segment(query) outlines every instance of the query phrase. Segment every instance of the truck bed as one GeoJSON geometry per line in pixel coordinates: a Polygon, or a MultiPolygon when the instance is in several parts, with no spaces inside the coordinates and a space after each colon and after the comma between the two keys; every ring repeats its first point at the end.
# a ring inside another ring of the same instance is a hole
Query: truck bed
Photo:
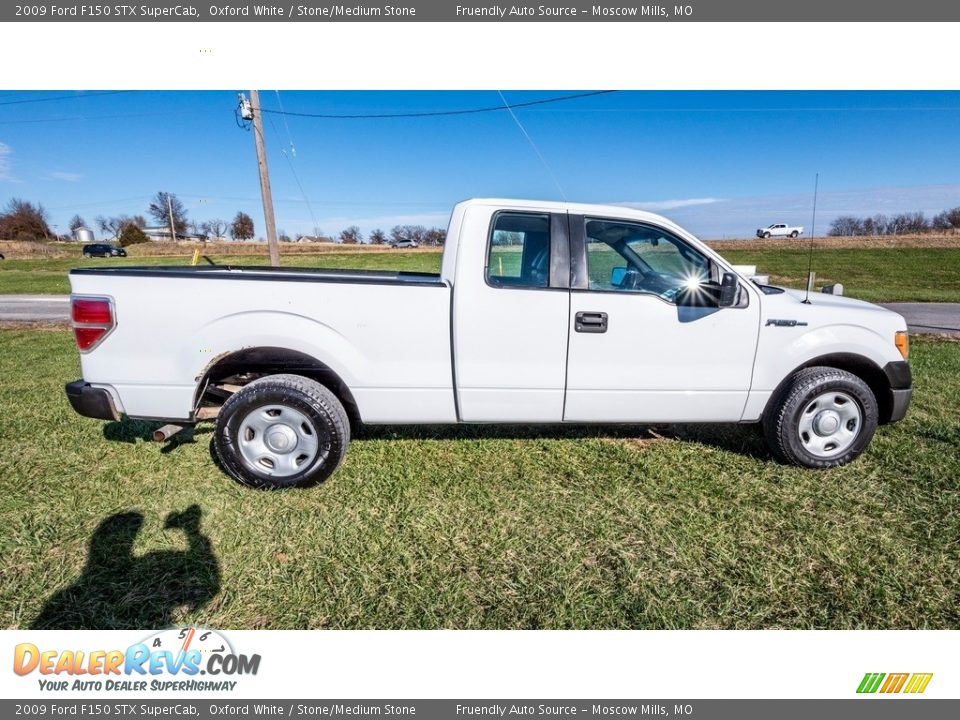
{"type": "Polygon", "coordinates": [[[283,348],[317,359],[349,386],[364,422],[455,422],[451,358],[451,287],[436,274],[382,271],[240,266],[140,266],[72,269],[69,276],[73,294],[109,296],[115,308],[116,326],[100,345],[80,356],[85,381],[113,388],[119,410],[132,417],[189,418],[196,400],[196,389],[210,366],[233,353],[256,348],[283,348]],[[205,280],[238,281],[210,283],[205,280]]]}

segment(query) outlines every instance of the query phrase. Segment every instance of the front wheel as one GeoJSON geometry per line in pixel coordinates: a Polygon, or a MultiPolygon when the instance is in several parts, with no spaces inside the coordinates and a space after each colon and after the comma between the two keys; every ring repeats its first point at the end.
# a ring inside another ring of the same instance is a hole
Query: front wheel
{"type": "Polygon", "coordinates": [[[259,489],[278,489],[313,485],[323,481],[333,473],[343,458],[350,440],[350,426],[347,414],[337,397],[329,390],[315,381],[298,375],[282,374],[263,377],[251,382],[228,399],[218,413],[214,443],[217,454],[228,473],[241,483],[259,489]]]}
{"type": "Polygon", "coordinates": [[[773,401],[763,421],[766,442],[775,456],[782,461],[803,467],[823,469],[848,464],[865,450],[872,438],[878,423],[878,408],[876,398],[867,384],[860,378],[846,371],[827,367],[814,367],[799,371],[773,401]]]}
{"type": "Polygon", "coordinates": [[[761,236],[765,239],[769,239],[771,237],[771,233],[767,232],[766,232],[761,236]]]}
{"type": "Polygon", "coordinates": [[[790,237],[794,239],[798,237],[799,235],[798,231],[793,231],[790,235],[790,237]]]}

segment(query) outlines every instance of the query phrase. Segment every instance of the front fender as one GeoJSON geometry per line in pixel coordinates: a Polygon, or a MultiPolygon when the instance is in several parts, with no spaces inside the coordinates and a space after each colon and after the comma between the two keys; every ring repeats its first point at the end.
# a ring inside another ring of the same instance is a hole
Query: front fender
{"type": "Polygon", "coordinates": [[[888,338],[880,332],[860,325],[838,323],[807,329],[802,326],[792,327],[765,326],[761,330],[751,391],[770,393],[797,368],[808,364],[819,357],[830,355],[851,355],[861,357],[882,369],[888,362],[903,360],[892,341],[893,333],[888,338]]]}

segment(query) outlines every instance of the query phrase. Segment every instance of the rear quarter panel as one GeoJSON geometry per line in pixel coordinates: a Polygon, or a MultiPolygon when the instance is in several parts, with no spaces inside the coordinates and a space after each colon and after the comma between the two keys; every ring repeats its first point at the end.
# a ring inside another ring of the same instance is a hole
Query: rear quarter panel
{"type": "Polygon", "coordinates": [[[125,413],[130,416],[181,419],[189,418],[198,382],[211,364],[228,353],[251,347],[279,347],[308,354],[331,368],[351,389],[364,422],[396,421],[401,414],[404,422],[440,422],[455,419],[452,392],[449,327],[450,289],[446,286],[412,286],[283,280],[71,275],[73,293],[112,296],[118,326],[94,351],[80,356],[85,381],[114,387],[125,413]]]}

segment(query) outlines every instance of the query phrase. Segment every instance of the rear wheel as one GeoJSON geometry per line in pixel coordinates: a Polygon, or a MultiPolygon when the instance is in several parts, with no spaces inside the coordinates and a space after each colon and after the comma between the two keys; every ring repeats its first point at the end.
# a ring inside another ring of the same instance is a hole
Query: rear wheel
{"type": "Polygon", "coordinates": [[[260,489],[276,489],[314,485],[324,480],[332,474],[343,458],[350,440],[349,418],[341,403],[333,393],[318,383],[302,376],[285,374],[264,377],[250,383],[230,397],[224,404],[217,418],[215,447],[222,464],[229,474],[243,484],[260,489]]]}
{"type": "Polygon", "coordinates": [[[808,468],[829,468],[849,463],[864,451],[872,438],[878,423],[878,406],[872,391],[864,381],[849,372],[829,367],[813,367],[798,372],[778,395],[763,422],[766,441],[772,452],[782,461],[808,468]]]}

